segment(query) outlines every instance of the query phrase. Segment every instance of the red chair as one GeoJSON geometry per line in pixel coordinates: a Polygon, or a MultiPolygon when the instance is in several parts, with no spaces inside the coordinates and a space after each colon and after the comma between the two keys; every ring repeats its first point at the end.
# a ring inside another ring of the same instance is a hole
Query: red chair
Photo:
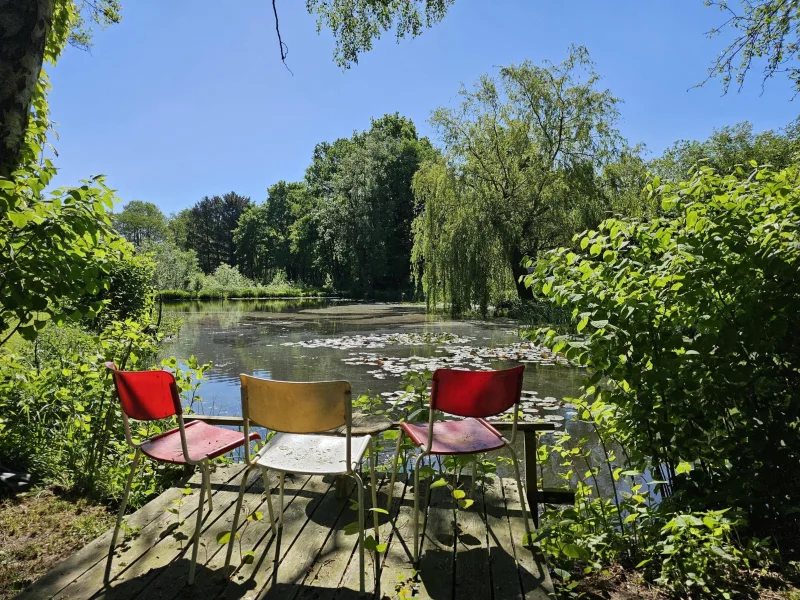
{"type": "MultiPolygon", "coordinates": [[[[106,367],[112,371],[116,392],[122,407],[122,415],[127,442],[135,451],[112,538],[104,580],[109,581],[113,555],[135,472],[142,453],[157,461],[175,464],[200,465],[202,472],[202,481],[194,535],[194,543],[188,583],[193,585],[199,543],[205,494],[208,498],[209,510],[213,510],[211,495],[209,461],[245,444],[245,435],[240,432],[210,425],[198,420],[184,424],[181,402],[174,376],[165,370],[130,372],[118,370],[114,363],[106,362],[106,367]],[[132,441],[129,419],[148,421],[163,419],[176,415],[178,427],[150,438],[138,444],[132,441]]],[[[261,438],[257,433],[250,433],[247,442],[261,438]]]]}
{"type": "MultiPolygon", "coordinates": [[[[525,495],[522,487],[519,464],[513,445],[516,438],[517,422],[523,381],[524,365],[499,371],[475,371],[440,369],[434,372],[431,389],[429,424],[401,423],[401,433],[398,438],[389,491],[394,488],[403,435],[407,435],[414,445],[424,449],[417,457],[415,462],[414,515],[418,515],[419,501],[419,470],[422,460],[429,455],[461,455],[480,454],[505,448],[509,451],[514,465],[528,540],[531,532],[524,502],[525,495]],[[514,412],[511,439],[507,439],[483,418],[505,412],[513,406],[514,412]],[[434,421],[435,410],[467,418],[453,421],[434,421]]],[[[414,520],[414,542],[413,559],[416,566],[419,559],[419,524],[417,516],[414,520]]]]}

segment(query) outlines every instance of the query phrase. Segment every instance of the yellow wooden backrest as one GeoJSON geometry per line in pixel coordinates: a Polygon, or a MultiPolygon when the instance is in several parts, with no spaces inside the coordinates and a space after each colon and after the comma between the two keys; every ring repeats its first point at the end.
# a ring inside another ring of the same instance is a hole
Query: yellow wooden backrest
{"type": "Polygon", "coordinates": [[[316,433],[346,425],[350,408],[351,385],[346,381],[312,382],[305,383],[268,380],[242,374],[240,377],[242,389],[242,402],[243,416],[250,419],[250,426],[256,425],[277,431],[292,433],[316,433]]]}

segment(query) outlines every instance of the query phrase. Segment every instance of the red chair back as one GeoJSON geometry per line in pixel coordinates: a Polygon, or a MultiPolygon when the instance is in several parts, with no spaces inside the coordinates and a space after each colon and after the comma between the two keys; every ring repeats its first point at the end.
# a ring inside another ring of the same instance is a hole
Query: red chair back
{"type": "Polygon", "coordinates": [[[123,410],[128,417],[138,420],[156,420],[175,415],[182,412],[180,399],[174,377],[171,373],[164,371],[146,371],[132,372],[113,369],[113,377],[118,396],[123,410]]]}
{"type": "Polygon", "coordinates": [[[431,390],[431,405],[433,409],[460,416],[480,418],[499,414],[509,409],[520,400],[523,382],[524,364],[510,369],[495,371],[472,371],[448,369],[439,369],[434,372],[431,390]]]}

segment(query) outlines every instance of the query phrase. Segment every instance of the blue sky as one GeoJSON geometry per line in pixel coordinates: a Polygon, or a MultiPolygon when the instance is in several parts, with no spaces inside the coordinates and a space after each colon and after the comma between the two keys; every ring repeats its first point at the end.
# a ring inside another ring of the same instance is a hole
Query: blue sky
{"type": "Polygon", "coordinates": [[[53,88],[50,99],[53,119],[58,122],[58,185],[74,185],[79,179],[103,172],[123,202],[136,199],[154,202],[167,214],[188,207],[204,196],[234,191],[262,202],[267,187],[281,179],[301,179],[315,144],[367,128],[371,117],[395,111],[413,119],[422,135],[434,135],[427,121],[434,107],[455,105],[461,82],[471,85],[483,73],[496,71],[497,66],[524,61],[563,61],[571,42],[587,46],[606,87],[623,100],[620,130],[633,143],[644,142],[653,157],[678,138],[704,139],[717,127],[749,119],[758,131],[785,126],[798,114],[789,83],[778,78],[762,92],[757,71],[742,91],[722,96],[719,82],[711,81],[703,89],[688,89],[703,79],[712,58],[724,47],[723,40],[708,40],[704,33],[721,21],[721,14],[697,0],[547,2],[543,0],[458,0],[444,21],[416,39],[397,42],[388,34],[350,70],[344,71],[332,61],[334,41],[328,32],[317,35],[315,21],[301,0],[278,0],[281,29],[293,75],[280,62],[270,1],[262,0],[123,0],[123,22],[97,34],[91,53],[70,48],[50,74],[53,88]]]}

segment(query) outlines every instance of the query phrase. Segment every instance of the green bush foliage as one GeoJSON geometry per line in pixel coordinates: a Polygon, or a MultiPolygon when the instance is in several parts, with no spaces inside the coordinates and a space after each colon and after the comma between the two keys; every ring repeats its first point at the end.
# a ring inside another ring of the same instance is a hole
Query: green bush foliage
{"type": "Polygon", "coordinates": [[[797,334],[800,317],[800,166],[777,171],[752,165],[724,177],[707,167],[698,168],[687,182],[662,185],[656,178],[649,190],[660,202],[664,215],[648,222],[612,219],[575,237],[573,246],[542,255],[527,283],[557,305],[571,308],[575,330],[566,334],[547,328],[537,331],[539,339],[592,373],[576,403],[579,419],[591,423],[603,441],[605,457],[589,457],[567,437],[543,451],[542,460],[553,453],[571,467],[564,477],[579,480],[576,507],[551,513],[544,530],[546,550],[563,564],[565,577],[577,562],[594,569],[613,560],[636,561],[658,583],[679,593],[724,598],[733,592],[735,572],[763,553],[761,535],[780,536],[798,525],[800,456],[800,339],[797,334]],[[599,469],[607,470],[614,483],[615,503],[596,485],[599,469]],[[736,530],[749,534],[749,546],[736,541],[736,530]]]}

